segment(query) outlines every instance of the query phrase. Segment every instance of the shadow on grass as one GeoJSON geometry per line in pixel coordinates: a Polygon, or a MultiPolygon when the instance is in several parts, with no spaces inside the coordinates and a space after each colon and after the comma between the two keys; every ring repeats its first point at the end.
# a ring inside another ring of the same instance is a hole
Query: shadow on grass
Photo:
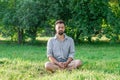
{"type": "MultiPolygon", "coordinates": [[[[38,45],[36,46],[43,45],[47,45],[47,40],[42,40],[28,41],[21,43],[23,44],[18,44],[18,42],[16,41],[4,40],[0,40],[0,44],[12,44],[25,45],[38,45]]],[[[75,41],[75,45],[83,45],[81,44],[85,45],[83,44],[96,45],[115,45],[120,44],[120,42],[111,42],[101,41],[91,42],[87,42],[86,41],[77,43],[75,41]]]]}
{"type": "Polygon", "coordinates": [[[22,44],[18,44],[18,42],[16,41],[3,40],[0,40],[0,44],[11,44],[24,45],[37,45],[35,46],[46,45],[47,43],[47,41],[45,40],[38,40],[31,42],[32,41],[23,42],[22,44]]]}

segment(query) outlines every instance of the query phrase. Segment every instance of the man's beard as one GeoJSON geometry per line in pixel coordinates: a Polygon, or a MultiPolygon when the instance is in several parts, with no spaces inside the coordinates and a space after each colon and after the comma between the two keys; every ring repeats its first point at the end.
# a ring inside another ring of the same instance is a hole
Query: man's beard
{"type": "Polygon", "coordinates": [[[61,31],[57,34],[62,35],[63,35],[63,33],[65,32],[61,31]]]}

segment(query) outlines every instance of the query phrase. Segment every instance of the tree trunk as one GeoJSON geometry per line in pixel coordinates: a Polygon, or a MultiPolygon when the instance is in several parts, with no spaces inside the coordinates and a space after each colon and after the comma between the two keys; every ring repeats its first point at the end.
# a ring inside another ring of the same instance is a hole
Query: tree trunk
{"type": "Polygon", "coordinates": [[[31,33],[32,37],[32,41],[33,43],[36,39],[37,33],[37,27],[35,27],[32,31],[32,35],[31,33]]]}
{"type": "Polygon", "coordinates": [[[77,31],[76,33],[75,42],[78,43],[79,43],[79,37],[82,31],[77,31]]]}
{"type": "Polygon", "coordinates": [[[23,42],[23,29],[18,28],[18,44],[22,44],[23,42]]]}
{"type": "Polygon", "coordinates": [[[88,42],[91,43],[92,43],[91,36],[88,37],[88,42]]]}
{"type": "Polygon", "coordinates": [[[33,44],[36,39],[37,33],[37,27],[33,27],[35,28],[31,28],[28,30],[26,30],[26,32],[28,35],[27,36],[31,38],[31,41],[33,44]]]}

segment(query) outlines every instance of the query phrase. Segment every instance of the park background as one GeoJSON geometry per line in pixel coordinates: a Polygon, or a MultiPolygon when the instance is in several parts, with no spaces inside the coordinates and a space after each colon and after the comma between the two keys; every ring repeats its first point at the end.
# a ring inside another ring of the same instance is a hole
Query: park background
{"type": "Polygon", "coordinates": [[[120,0],[0,0],[0,80],[63,80],[61,79],[68,80],[120,80],[120,44],[120,0]],[[52,74],[48,72],[44,69],[44,63],[48,60],[46,56],[46,48],[47,40],[55,35],[54,22],[59,19],[64,20],[66,27],[66,34],[74,39],[76,48],[75,59],[79,59],[83,61],[83,66],[77,70],[69,71],[58,71],[52,74]]]}

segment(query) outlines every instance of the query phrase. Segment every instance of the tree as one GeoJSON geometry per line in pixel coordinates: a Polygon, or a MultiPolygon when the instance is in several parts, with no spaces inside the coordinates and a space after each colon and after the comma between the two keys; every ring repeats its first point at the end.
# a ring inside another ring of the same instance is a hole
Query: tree
{"type": "Polygon", "coordinates": [[[111,42],[115,42],[119,40],[120,30],[120,0],[113,0],[115,1],[111,0],[110,0],[110,4],[109,2],[110,10],[113,12],[109,12],[107,15],[105,23],[106,22],[105,24],[107,24],[105,29],[105,33],[108,38],[111,39],[111,42]]]}
{"type": "Polygon", "coordinates": [[[54,23],[57,19],[61,19],[65,21],[66,27],[66,33],[70,36],[74,38],[76,42],[79,42],[81,39],[82,41],[86,40],[90,42],[92,37],[95,36],[101,37],[102,35],[106,35],[109,39],[114,40],[118,40],[120,32],[120,22],[119,24],[120,18],[120,0],[99,0],[101,1],[95,0],[50,0],[21,0],[23,1],[17,0],[1,0],[4,2],[0,2],[0,7],[2,7],[0,11],[0,21],[2,21],[4,22],[0,24],[5,26],[4,27],[0,27],[1,28],[5,30],[1,30],[2,34],[6,34],[11,37],[14,38],[14,36],[18,37],[18,43],[22,43],[25,39],[26,38],[31,38],[31,39],[33,42],[36,38],[38,32],[42,34],[40,31],[40,29],[47,33],[50,33],[50,30],[54,31],[54,23]],[[10,34],[9,32],[10,30],[10,34]]]}
{"type": "MultiPolygon", "coordinates": [[[[3,36],[11,36],[11,40],[13,40],[14,36],[15,35],[17,34],[15,33],[16,31],[15,25],[16,27],[15,19],[16,21],[15,17],[13,17],[15,14],[15,8],[16,6],[15,5],[17,1],[15,0],[6,1],[8,0],[2,0],[2,6],[3,4],[2,8],[2,12],[1,10],[2,15],[1,20],[2,26],[2,30],[1,31],[3,36]]],[[[16,38],[16,37],[15,36],[15,38],[16,38]]]]}
{"type": "Polygon", "coordinates": [[[3,21],[4,24],[8,26],[14,26],[9,29],[15,29],[16,31],[17,33],[18,31],[18,43],[22,43],[24,39],[25,36],[32,38],[32,41],[34,41],[36,37],[37,32],[37,28],[44,25],[42,24],[45,23],[47,14],[46,15],[45,1],[41,1],[43,0],[39,1],[29,0],[19,1],[19,0],[17,1],[15,0],[15,2],[11,3],[13,1],[9,2],[9,0],[7,6],[6,14],[4,14],[3,21]]]}
{"type": "MultiPolygon", "coordinates": [[[[109,6],[109,0],[99,0],[101,1],[95,0],[71,0],[71,4],[70,4],[72,12],[72,19],[70,20],[70,24],[71,22],[73,23],[71,29],[73,36],[76,41],[79,41],[79,39],[83,39],[81,40],[87,39],[90,43],[91,41],[91,37],[97,34],[101,35],[102,33],[103,35],[104,30],[103,32],[103,28],[102,26],[104,22],[104,20],[106,21],[110,21],[113,16],[115,15],[112,11],[109,6]],[[109,20],[108,18],[109,16],[109,20]],[[76,32],[73,32],[74,31],[76,32]]],[[[104,24],[112,26],[111,25],[113,24],[107,23],[104,24]]]]}

